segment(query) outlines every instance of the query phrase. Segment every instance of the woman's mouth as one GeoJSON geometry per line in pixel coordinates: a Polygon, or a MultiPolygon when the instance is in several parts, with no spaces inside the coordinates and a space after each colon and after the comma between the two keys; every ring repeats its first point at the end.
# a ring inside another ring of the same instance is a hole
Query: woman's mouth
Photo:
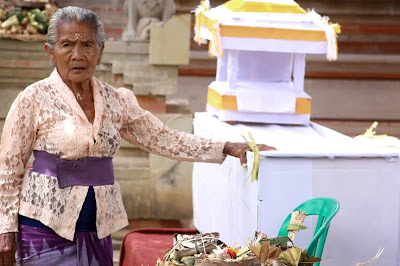
{"type": "Polygon", "coordinates": [[[86,69],[85,67],[72,67],[71,70],[74,71],[78,71],[76,72],[81,71],[82,71],[86,69]]]}

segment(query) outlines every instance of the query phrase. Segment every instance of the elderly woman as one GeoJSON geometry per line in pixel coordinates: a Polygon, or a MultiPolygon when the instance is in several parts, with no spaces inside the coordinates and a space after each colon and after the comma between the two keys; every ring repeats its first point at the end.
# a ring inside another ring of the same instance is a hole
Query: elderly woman
{"type": "Polygon", "coordinates": [[[86,9],[75,7],[67,7],[58,10],[51,19],[45,49],[55,68],[49,77],[29,86],[18,95],[7,116],[1,141],[0,170],[0,265],[13,265],[17,249],[17,264],[30,265],[112,265],[112,246],[110,234],[126,226],[128,222],[121,198],[119,185],[114,182],[112,158],[119,149],[121,137],[147,151],[171,158],[183,160],[222,163],[226,155],[236,156],[245,161],[245,152],[249,149],[246,143],[233,143],[216,141],[169,129],[150,113],[140,108],[132,92],[124,88],[117,89],[93,77],[96,65],[100,63],[105,41],[103,25],[96,14],[86,9]],[[35,158],[32,169],[26,170],[26,164],[33,151],[35,158]]]}

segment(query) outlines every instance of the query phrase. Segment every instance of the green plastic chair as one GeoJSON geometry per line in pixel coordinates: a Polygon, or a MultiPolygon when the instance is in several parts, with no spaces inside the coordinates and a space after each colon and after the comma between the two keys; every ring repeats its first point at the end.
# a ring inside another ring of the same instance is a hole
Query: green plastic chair
{"type": "MultiPolygon", "coordinates": [[[[307,249],[307,253],[310,257],[314,255],[320,258],[322,258],[323,249],[331,221],[338,211],[340,207],[339,201],[331,198],[315,198],[307,201],[301,204],[292,211],[300,210],[308,215],[317,215],[319,216],[314,233],[314,235],[307,249]]],[[[279,232],[278,236],[288,236],[287,227],[290,221],[291,217],[291,212],[285,220],[282,225],[279,232]]],[[[314,265],[318,266],[320,263],[315,263],[314,265]]]]}

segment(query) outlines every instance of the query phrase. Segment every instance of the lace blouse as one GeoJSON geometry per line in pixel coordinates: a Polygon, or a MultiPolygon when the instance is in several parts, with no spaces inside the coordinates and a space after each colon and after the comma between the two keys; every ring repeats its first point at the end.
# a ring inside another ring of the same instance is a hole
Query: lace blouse
{"type": "MultiPolygon", "coordinates": [[[[0,158],[0,233],[18,232],[18,213],[25,216],[38,220],[51,228],[62,237],[73,240],[76,222],[88,190],[88,186],[73,186],[62,189],[58,187],[57,178],[34,172],[25,166],[33,150],[45,151],[64,159],[73,160],[89,157],[113,157],[120,147],[121,138],[147,151],[173,159],[220,163],[225,159],[223,152],[224,142],[207,139],[170,129],[149,112],[140,108],[133,93],[129,90],[124,88],[117,89],[94,78],[90,82],[93,92],[95,111],[95,118],[93,124],[89,122],[72,92],[63,81],[55,69],[49,77],[33,84],[20,93],[10,109],[4,127],[1,141],[0,158]]],[[[103,238],[129,224],[123,205],[119,185],[115,182],[114,185],[94,186],[97,208],[96,223],[99,238],[103,238]]]]}

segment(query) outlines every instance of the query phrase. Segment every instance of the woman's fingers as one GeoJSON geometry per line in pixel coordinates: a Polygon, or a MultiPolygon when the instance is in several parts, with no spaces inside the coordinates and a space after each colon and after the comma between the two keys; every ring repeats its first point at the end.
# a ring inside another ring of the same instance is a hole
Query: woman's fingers
{"type": "Polygon", "coordinates": [[[241,153],[239,157],[240,161],[240,162],[242,166],[247,163],[246,149],[242,154],[241,153]]]}
{"type": "Polygon", "coordinates": [[[0,258],[0,266],[13,266],[15,263],[15,252],[4,252],[6,253],[1,253],[0,258]]]}
{"type": "MultiPolygon", "coordinates": [[[[247,143],[236,143],[226,142],[223,152],[228,155],[230,155],[239,158],[242,165],[247,163],[246,153],[247,151],[251,151],[251,149],[247,143]]],[[[257,144],[259,151],[277,150],[274,148],[264,144],[257,144]]]]}
{"type": "Polygon", "coordinates": [[[258,147],[260,151],[276,150],[276,148],[263,144],[257,144],[258,147]]]}
{"type": "Polygon", "coordinates": [[[13,266],[15,263],[16,241],[15,243],[15,233],[3,233],[5,234],[0,234],[0,266],[13,266]]]}
{"type": "Polygon", "coordinates": [[[10,252],[9,252],[5,254],[4,261],[4,266],[13,266],[15,262],[15,254],[13,254],[10,252]]]}

